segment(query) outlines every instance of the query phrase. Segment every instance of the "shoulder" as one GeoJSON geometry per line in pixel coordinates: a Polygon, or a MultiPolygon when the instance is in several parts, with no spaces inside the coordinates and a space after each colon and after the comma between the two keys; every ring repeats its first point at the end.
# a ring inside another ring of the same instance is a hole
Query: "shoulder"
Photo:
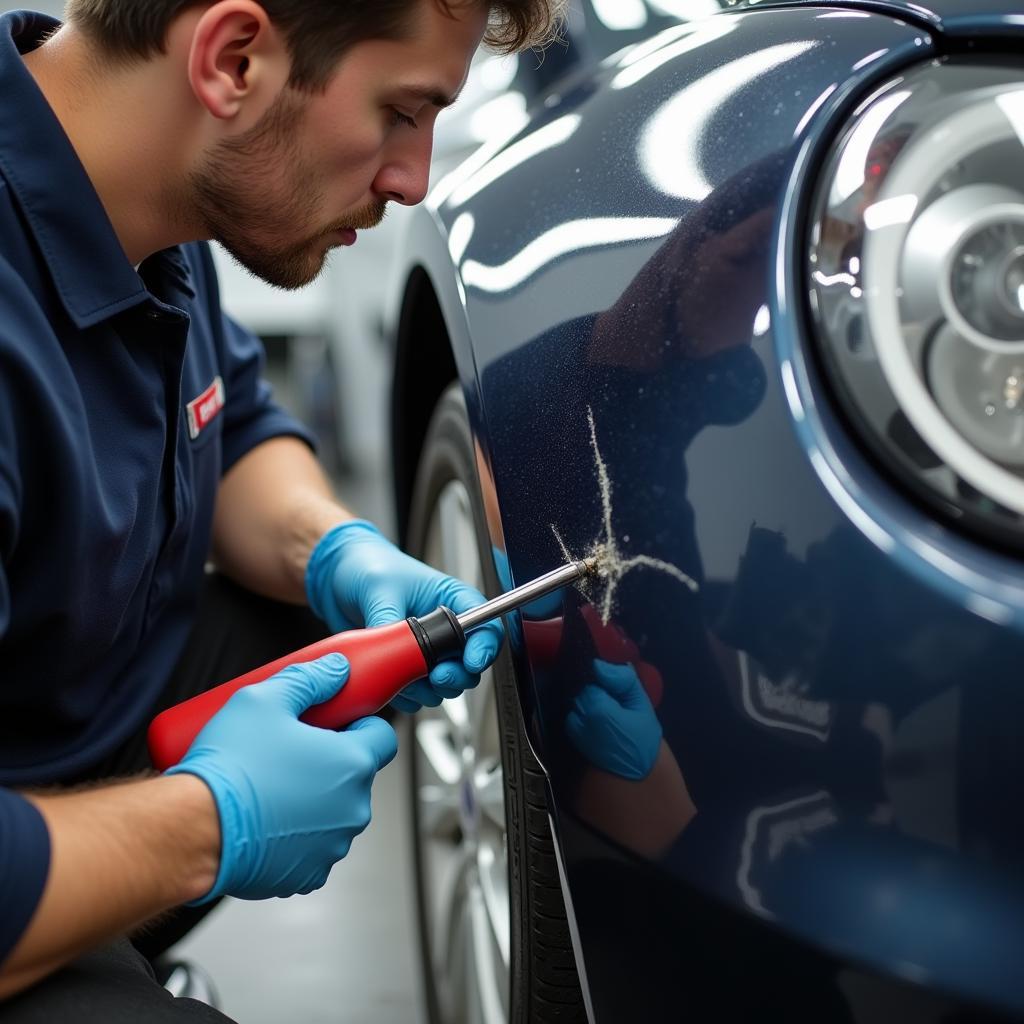
{"type": "Polygon", "coordinates": [[[44,279],[38,251],[34,248],[23,222],[23,216],[5,180],[0,174],[0,348],[25,337],[25,332],[39,330],[41,318],[45,321],[40,305],[38,293],[44,279]]]}

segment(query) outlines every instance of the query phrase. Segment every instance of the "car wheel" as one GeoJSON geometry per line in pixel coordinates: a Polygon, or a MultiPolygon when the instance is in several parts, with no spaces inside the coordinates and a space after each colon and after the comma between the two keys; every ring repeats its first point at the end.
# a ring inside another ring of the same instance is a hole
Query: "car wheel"
{"type": "MultiPolygon", "coordinates": [[[[507,647],[477,688],[434,709],[424,709],[411,718],[411,755],[408,759],[421,947],[430,1024],[532,1024],[586,1020],[549,825],[543,774],[526,741],[507,647]]],[[[410,552],[492,595],[500,589],[493,566],[476,475],[473,444],[461,390],[453,384],[440,399],[428,429],[413,494],[408,542],[410,552]]]]}

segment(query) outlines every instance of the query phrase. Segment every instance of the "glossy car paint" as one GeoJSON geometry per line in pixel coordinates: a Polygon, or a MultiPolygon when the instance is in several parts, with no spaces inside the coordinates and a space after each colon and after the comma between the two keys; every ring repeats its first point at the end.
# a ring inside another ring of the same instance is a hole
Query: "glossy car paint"
{"type": "MultiPolygon", "coordinates": [[[[621,556],[659,558],[700,582],[696,596],[676,577],[640,563],[623,576],[609,605],[605,590],[566,594],[563,607],[530,610],[513,639],[527,730],[550,779],[554,822],[594,1020],[673,1020],[714,1009],[724,1020],[946,1020],[954,1005],[1024,1010],[1024,904],[1017,809],[1022,804],[1020,564],[940,527],[868,462],[832,408],[803,309],[804,209],[824,149],[854,105],[902,68],[941,53],[943,44],[919,22],[835,6],[759,7],[676,28],[573,79],[534,113],[530,126],[489,164],[441,186],[409,245],[436,289],[479,441],[481,482],[501,514],[487,525],[515,580],[526,580],[574,554],[613,534],[621,556]],[[637,665],[655,700],[665,740],[686,784],[690,808],[594,771],[568,739],[564,717],[598,657],[637,665]]],[[[929,5],[934,16],[956,16],[948,1],[929,5]]],[[[996,1],[971,13],[1000,15],[996,1]]]]}
{"type": "Polygon", "coordinates": [[[971,37],[982,31],[991,31],[1006,39],[1024,31],[1024,12],[1017,0],[980,0],[976,3],[971,0],[874,0],[808,0],[735,0],[728,5],[736,9],[747,9],[755,7],[786,6],[802,3],[813,3],[820,6],[840,6],[845,8],[877,12],[903,18],[927,28],[940,31],[948,38],[971,37]]]}

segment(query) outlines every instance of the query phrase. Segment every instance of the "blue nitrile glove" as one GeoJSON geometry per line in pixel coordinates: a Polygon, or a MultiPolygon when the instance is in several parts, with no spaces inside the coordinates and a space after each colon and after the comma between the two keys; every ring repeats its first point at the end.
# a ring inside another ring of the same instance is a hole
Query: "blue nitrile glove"
{"type": "Polygon", "coordinates": [[[392,726],[377,717],[362,718],[338,733],[298,721],[305,710],[336,695],[348,676],[348,663],[340,654],[332,654],[315,661],[289,666],[266,681],[240,689],[198,734],[182,761],[164,774],[191,773],[204,780],[214,795],[221,826],[221,861],[215,885],[196,905],[225,894],[251,900],[310,892],[323,886],[333,865],[347,854],[352,840],[370,821],[370,788],[377,771],[393,759],[398,747],[392,726]]]}
{"type": "MultiPolygon", "coordinates": [[[[393,545],[369,522],[353,519],[325,533],[312,552],[305,574],[306,593],[312,610],[335,632],[362,626],[373,627],[432,612],[442,604],[459,614],[485,602],[479,591],[416,560],[393,545]]],[[[407,686],[391,703],[401,711],[414,712],[424,705],[437,707],[445,697],[457,697],[463,690],[476,686],[482,672],[497,656],[504,633],[499,620],[478,628],[469,637],[461,660],[442,661],[430,672],[429,680],[420,680],[407,686]]]]}
{"type": "Polygon", "coordinates": [[[650,700],[632,665],[617,665],[595,659],[593,663],[598,684],[587,684],[575,699],[573,706],[566,718],[566,726],[569,737],[582,754],[596,766],[626,779],[641,780],[650,773],[658,757],[662,736],[662,729],[650,700]]]}

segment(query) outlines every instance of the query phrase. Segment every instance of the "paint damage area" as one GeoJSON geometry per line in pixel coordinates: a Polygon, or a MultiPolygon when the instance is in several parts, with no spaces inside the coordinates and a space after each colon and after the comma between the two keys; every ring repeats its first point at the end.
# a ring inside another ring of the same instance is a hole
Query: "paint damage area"
{"type": "Polygon", "coordinates": [[[596,559],[598,566],[596,574],[579,584],[586,597],[599,607],[602,621],[606,626],[610,621],[615,608],[615,601],[619,583],[631,571],[644,568],[671,576],[695,594],[700,588],[695,580],[673,564],[644,554],[628,556],[621,550],[613,525],[612,483],[598,444],[596,426],[592,409],[588,406],[588,419],[590,431],[590,440],[601,497],[603,521],[602,534],[581,554],[572,553],[554,523],[549,525],[566,561],[582,558],[596,559]]]}

